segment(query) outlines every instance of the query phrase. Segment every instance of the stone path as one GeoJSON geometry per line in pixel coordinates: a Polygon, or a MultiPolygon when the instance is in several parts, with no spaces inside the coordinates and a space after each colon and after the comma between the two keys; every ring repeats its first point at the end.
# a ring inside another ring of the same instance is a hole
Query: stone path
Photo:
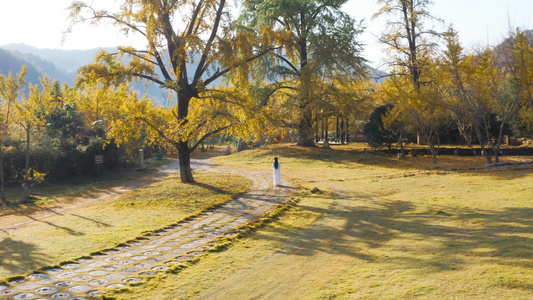
{"type": "MultiPolygon", "coordinates": [[[[246,175],[255,182],[252,191],[211,211],[207,211],[190,220],[166,227],[155,233],[138,238],[132,241],[94,255],[89,255],[57,267],[44,268],[42,272],[29,275],[5,285],[0,285],[0,299],[69,299],[74,300],[89,299],[103,294],[110,290],[124,288],[129,284],[141,282],[148,276],[153,276],[174,266],[184,264],[203,255],[217,244],[220,239],[236,236],[243,226],[254,222],[278,206],[288,201],[291,187],[272,187],[270,174],[252,174],[246,175]]],[[[204,161],[192,161],[193,169],[209,169],[209,164],[204,161]]]]}

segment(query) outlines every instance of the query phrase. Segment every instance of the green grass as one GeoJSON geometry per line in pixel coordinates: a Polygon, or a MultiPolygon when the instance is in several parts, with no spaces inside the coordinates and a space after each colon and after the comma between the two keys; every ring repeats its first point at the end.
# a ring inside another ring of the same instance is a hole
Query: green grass
{"type": "MultiPolygon", "coordinates": [[[[382,154],[363,153],[356,147],[345,146],[327,150],[319,148],[305,149],[289,146],[278,146],[252,150],[219,159],[220,167],[270,172],[272,158],[278,155],[282,164],[282,178],[296,181],[302,187],[299,203],[272,222],[236,241],[225,251],[212,253],[177,274],[164,274],[115,297],[126,299],[413,299],[533,299],[533,218],[533,177],[531,165],[484,169],[484,157],[439,157],[439,164],[432,164],[430,157],[411,157],[401,160],[382,154]],[[313,194],[309,191],[317,186],[322,192],[313,194]]],[[[502,157],[507,161],[531,160],[531,157],[502,157]]]]}
{"type": "MultiPolygon", "coordinates": [[[[139,237],[145,232],[153,231],[175,223],[209,208],[227,201],[248,190],[251,184],[249,180],[233,175],[220,176],[216,174],[195,172],[196,184],[182,184],[177,176],[168,177],[126,193],[116,195],[80,208],[73,212],[64,213],[56,211],[53,203],[40,208],[51,212],[51,216],[34,222],[20,229],[1,232],[0,249],[0,278],[28,273],[35,269],[73,259],[115,246],[120,243],[139,237]]],[[[15,213],[24,216],[26,220],[32,219],[37,207],[30,206],[15,213]]]]}

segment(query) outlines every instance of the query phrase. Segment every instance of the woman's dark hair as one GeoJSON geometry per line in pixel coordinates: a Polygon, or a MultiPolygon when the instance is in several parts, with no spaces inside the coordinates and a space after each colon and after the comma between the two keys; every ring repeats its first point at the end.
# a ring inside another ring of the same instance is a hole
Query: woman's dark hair
{"type": "Polygon", "coordinates": [[[275,157],[274,160],[274,168],[277,169],[278,169],[279,165],[278,161],[278,157],[275,157]]]}

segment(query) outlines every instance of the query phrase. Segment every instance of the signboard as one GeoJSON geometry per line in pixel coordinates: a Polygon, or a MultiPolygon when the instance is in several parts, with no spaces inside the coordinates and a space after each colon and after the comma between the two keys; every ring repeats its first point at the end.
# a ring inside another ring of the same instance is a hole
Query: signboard
{"type": "Polygon", "coordinates": [[[100,165],[98,164],[103,164],[104,159],[104,155],[95,155],[95,164],[100,165]]]}

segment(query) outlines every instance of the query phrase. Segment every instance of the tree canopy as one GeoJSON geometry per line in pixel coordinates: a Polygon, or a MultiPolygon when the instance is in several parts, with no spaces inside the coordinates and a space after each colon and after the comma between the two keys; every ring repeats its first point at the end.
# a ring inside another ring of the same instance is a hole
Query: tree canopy
{"type": "Polygon", "coordinates": [[[313,114],[317,113],[315,108],[324,104],[329,95],[339,90],[324,87],[340,82],[342,77],[347,81],[357,81],[365,75],[365,61],[361,56],[362,47],[357,38],[362,29],[355,20],[341,10],[341,6],[348,1],[331,1],[327,0],[299,1],[272,0],[264,1],[246,0],[240,19],[240,24],[258,31],[267,31],[270,37],[281,47],[266,58],[260,61],[258,67],[254,69],[253,77],[262,82],[268,92],[262,94],[264,103],[277,101],[275,111],[283,126],[297,130],[299,146],[313,146],[313,114]],[[291,112],[289,116],[284,112],[291,112]]]}
{"type": "Polygon", "coordinates": [[[136,49],[129,47],[119,47],[118,57],[109,53],[101,53],[96,59],[95,64],[80,69],[80,75],[87,80],[99,80],[106,84],[118,85],[123,82],[142,79],[151,81],[173,92],[176,97],[176,102],[173,113],[175,129],[169,132],[156,129],[167,140],[173,144],[179,152],[181,182],[192,182],[193,178],[190,166],[190,154],[206,137],[227,129],[229,124],[239,119],[226,111],[195,120],[191,109],[202,107],[202,103],[212,103],[216,101],[231,103],[231,93],[220,93],[212,86],[225,75],[231,72],[239,74],[239,68],[245,68],[247,63],[273,50],[272,46],[248,41],[258,36],[234,28],[226,1],[174,1],[160,0],[156,1],[124,0],[118,12],[100,11],[83,2],[74,2],[71,7],[72,25],[89,20],[95,24],[107,21],[120,28],[126,33],[132,32],[143,37],[146,42],[146,49],[136,49]],[[200,102],[197,106],[192,102],[200,102]]]}

